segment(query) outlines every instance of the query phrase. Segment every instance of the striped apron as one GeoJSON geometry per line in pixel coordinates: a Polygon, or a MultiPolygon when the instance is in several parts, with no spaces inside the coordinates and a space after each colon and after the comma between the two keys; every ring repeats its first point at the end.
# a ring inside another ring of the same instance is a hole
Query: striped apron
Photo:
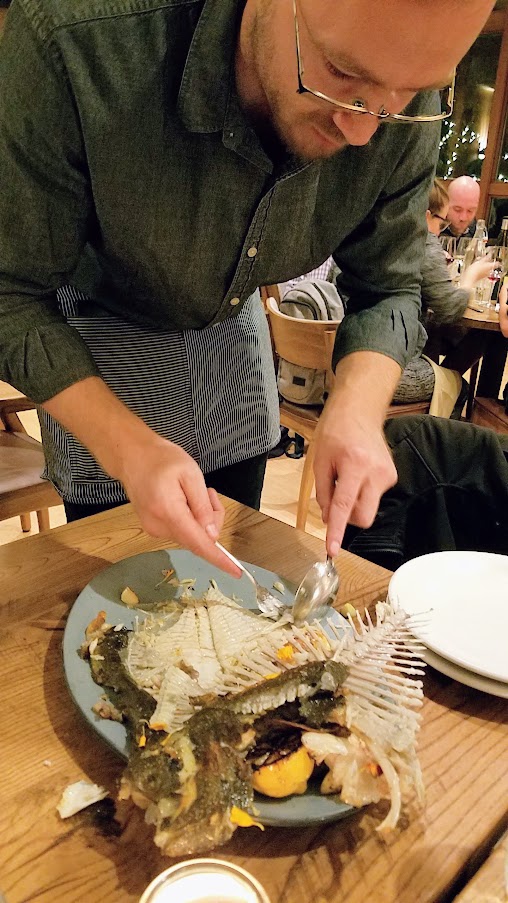
{"type": "MultiPolygon", "coordinates": [[[[161,332],[110,315],[80,316],[80,303],[90,299],[70,286],[58,292],[60,307],[69,324],[76,328],[89,348],[105,382],[126,405],[160,435],[176,443],[191,455],[205,474],[268,451],[279,439],[279,405],[270,339],[266,317],[257,291],[251,296],[237,316],[203,330],[171,331],[161,332]]],[[[84,446],[43,410],[38,409],[46,460],[44,476],[52,482],[65,501],[81,504],[120,503],[126,499],[122,484],[108,476],[84,446]]]]}

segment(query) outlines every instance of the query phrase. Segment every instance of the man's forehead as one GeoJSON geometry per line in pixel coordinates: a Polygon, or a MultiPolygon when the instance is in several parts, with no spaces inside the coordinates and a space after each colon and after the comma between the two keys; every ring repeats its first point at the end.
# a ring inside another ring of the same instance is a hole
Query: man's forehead
{"type": "Polygon", "coordinates": [[[493,0],[470,0],[465,4],[456,0],[297,0],[297,7],[330,61],[339,68],[341,62],[348,63],[353,73],[389,88],[412,91],[449,85],[455,67],[479,32],[493,5],[493,0]]]}
{"type": "Polygon", "coordinates": [[[479,193],[474,188],[460,187],[455,189],[450,185],[449,192],[449,197],[450,203],[456,206],[470,206],[472,207],[477,206],[479,198],[479,193]]]}

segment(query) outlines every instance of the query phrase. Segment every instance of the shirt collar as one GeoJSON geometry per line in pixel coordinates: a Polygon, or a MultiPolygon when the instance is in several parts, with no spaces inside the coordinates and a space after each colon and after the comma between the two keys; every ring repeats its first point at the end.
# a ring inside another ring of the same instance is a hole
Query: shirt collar
{"type": "Polygon", "coordinates": [[[188,53],[179,93],[178,104],[179,115],[185,127],[191,131],[208,133],[221,130],[224,124],[228,103],[231,81],[234,76],[235,50],[243,6],[242,0],[205,0],[204,5],[188,53]]]}

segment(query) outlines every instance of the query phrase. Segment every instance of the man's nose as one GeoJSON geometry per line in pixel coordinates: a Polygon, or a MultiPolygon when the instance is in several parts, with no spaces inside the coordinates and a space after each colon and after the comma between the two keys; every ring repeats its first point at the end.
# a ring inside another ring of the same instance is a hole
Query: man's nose
{"type": "Polygon", "coordinates": [[[367,144],[379,126],[380,121],[377,117],[366,114],[356,113],[345,110],[339,110],[332,114],[333,121],[338,130],[341,132],[348,144],[358,146],[367,144]]]}
{"type": "MultiPolygon", "coordinates": [[[[357,113],[339,110],[332,117],[335,124],[340,130],[348,142],[353,145],[362,145],[367,143],[375,132],[382,121],[375,116],[364,113],[357,113]]],[[[365,107],[374,111],[385,109],[391,113],[400,113],[407,105],[414,96],[413,92],[387,91],[380,88],[370,91],[368,99],[362,101],[365,107]]]]}

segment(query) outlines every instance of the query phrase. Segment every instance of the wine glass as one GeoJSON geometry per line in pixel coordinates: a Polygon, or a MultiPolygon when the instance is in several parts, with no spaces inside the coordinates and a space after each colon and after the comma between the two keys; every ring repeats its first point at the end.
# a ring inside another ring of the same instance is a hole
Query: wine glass
{"type": "Polygon", "coordinates": [[[471,238],[467,236],[462,236],[457,240],[456,251],[456,255],[463,258],[470,242],[471,238]]]}
{"type": "Polygon", "coordinates": [[[471,240],[471,237],[463,237],[456,239],[454,259],[456,261],[457,271],[459,277],[462,272],[465,254],[471,240]]]}
{"type": "Polygon", "coordinates": [[[445,236],[440,236],[439,240],[443,248],[443,250],[448,257],[454,259],[456,255],[456,250],[457,240],[455,237],[445,236]]]}

